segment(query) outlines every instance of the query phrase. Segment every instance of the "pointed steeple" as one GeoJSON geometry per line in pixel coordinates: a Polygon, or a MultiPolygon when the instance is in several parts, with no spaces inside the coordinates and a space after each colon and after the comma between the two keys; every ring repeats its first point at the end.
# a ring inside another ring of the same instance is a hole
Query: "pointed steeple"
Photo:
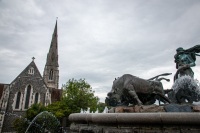
{"type": "Polygon", "coordinates": [[[54,65],[58,67],[59,67],[58,62],[58,42],[57,27],[57,21],[56,19],[56,23],[52,37],[51,43],[50,47],[49,52],[47,55],[47,60],[46,65],[54,65]]]}
{"type": "Polygon", "coordinates": [[[53,35],[57,36],[57,19],[56,22],[53,35]]]}
{"type": "Polygon", "coordinates": [[[58,43],[57,26],[57,19],[56,22],[54,30],[52,37],[52,38],[48,54],[47,55],[46,64],[44,70],[43,76],[44,80],[48,87],[58,89],[59,81],[59,71],[58,66],[59,68],[58,59],[58,43]]]}

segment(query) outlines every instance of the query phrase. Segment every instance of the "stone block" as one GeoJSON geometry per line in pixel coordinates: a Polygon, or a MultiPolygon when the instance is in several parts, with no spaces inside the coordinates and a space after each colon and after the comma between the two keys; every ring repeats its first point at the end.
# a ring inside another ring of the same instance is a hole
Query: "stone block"
{"type": "Polygon", "coordinates": [[[167,105],[164,107],[167,113],[168,112],[193,112],[192,107],[189,105],[184,105],[174,104],[171,104],[167,105]]]}
{"type": "Polygon", "coordinates": [[[193,106],[192,108],[194,112],[200,112],[200,106],[198,104],[197,106],[193,106]]]}
{"type": "Polygon", "coordinates": [[[146,106],[141,106],[139,112],[165,112],[164,108],[162,107],[164,106],[153,105],[150,105],[146,106]]]}
{"type": "Polygon", "coordinates": [[[133,107],[135,113],[136,111],[137,113],[140,112],[142,106],[139,106],[137,105],[133,107]]]}
{"type": "Polygon", "coordinates": [[[135,111],[133,107],[124,107],[123,112],[126,113],[130,113],[135,112],[135,111]]]}
{"type": "Polygon", "coordinates": [[[120,107],[122,106],[118,107],[115,107],[115,113],[124,113],[124,107],[120,107]]]}
{"type": "MultiPolygon", "coordinates": [[[[122,106],[113,108],[112,111],[113,109],[115,113],[132,113],[147,112],[165,112],[164,108],[162,106],[154,105],[145,105],[141,106],[135,105],[137,106],[130,107],[126,107],[122,106]]],[[[112,112],[113,114],[113,111],[112,112]]]]}

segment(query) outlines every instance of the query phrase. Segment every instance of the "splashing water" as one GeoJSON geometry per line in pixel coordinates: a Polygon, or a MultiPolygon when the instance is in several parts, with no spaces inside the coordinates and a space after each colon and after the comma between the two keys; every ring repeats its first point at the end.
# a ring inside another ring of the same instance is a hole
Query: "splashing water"
{"type": "Polygon", "coordinates": [[[60,124],[60,123],[56,117],[50,112],[46,111],[44,111],[40,113],[36,116],[35,117],[29,125],[28,128],[27,128],[25,133],[27,133],[31,127],[31,126],[35,126],[37,120],[39,120],[39,123],[38,121],[36,126],[37,128],[39,124],[40,126],[40,127],[39,131],[42,132],[47,131],[51,131],[51,132],[58,128],[60,124]]]}
{"type": "Polygon", "coordinates": [[[189,76],[183,76],[179,78],[178,78],[173,85],[172,88],[175,92],[176,93],[181,89],[188,89],[195,92],[199,95],[200,95],[200,88],[198,84],[199,84],[199,81],[197,79],[195,80],[189,76]]]}
{"type": "MultiPolygon", "coordinates": [[[[38,129],[35,130],[37,130],[37,133],[39,133],[38,131],[43,132],[45,127],[44,128],[45,124],[43,122],[42,124],[37,122],[37,120],[34,121],[34,120],[31,121],[26,118],[25,118],[20,115],[8,112],[2,111],[0,111],[1,116],[2,115],[18,118],[24,118],[22,119],[30,125],[31,126],[33,126],[38,129]]],[[[53,128],[57,128],[57,131],[61,131],[62,129],[64,132],[64,127],[58,127],[60,124],[60,123],[56,117],[50,112],[49,111],[48,114],[50,116],[45,117],[44,115],[39,115],[41,116],[37,118],[41,120],[42,119],[44,119],[50,117],[50,118],[56,120],[53,122],[57,123],[55,124],[54,125],[58,124],[57,125],[57,127],[52,127],[53,128]]],[[[42,112],[39,114],[44,114],[43,113],[46,112],[48,111],[45,111],[42,113],[42,112]]],[[[51,122],[52,124],[52,121],[51,122]]]]}

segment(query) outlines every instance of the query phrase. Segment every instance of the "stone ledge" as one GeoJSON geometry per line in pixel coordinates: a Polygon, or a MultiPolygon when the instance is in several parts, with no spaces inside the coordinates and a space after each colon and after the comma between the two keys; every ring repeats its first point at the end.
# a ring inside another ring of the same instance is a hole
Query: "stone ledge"
{"type": "Polygon", "coordinates": [[[164,106],[153,105],[149,105],[141,106],[135,105],[137,106],[128,107],[120,106],[111,108],[109,111],[109,113],[137,113],[152,112],[165,112],[164,107],[164,106]]]}
{"type": "Polygon", "coordinates": [[[183,124],[192,125],[200,125],[200,113],[194,112],[187,112],[189,113],[181,112],[168,113],[164,112],[159,112],[157,113],[108,113],[100,114],[102,113],[96,114],[85,114],[75,113],[70,115],[69,118],[70,122],[81,123],[83,122],[86,123],[105,124],[107,123],[110,124],[123,124],[121,123],[128,124],[158,124],[163,125],[168,124],[185,125],[183,124]]]}
{"type": "Polygon", "coordinates": [[[145,105],[137,106],[139,105],[127,107],[125,106],[112,107],[109,111],[109,113],[142,113],[147,112],[145,113],[158,112],[200,112],[200,106],[198,105],[179,104],[169,104],[161,106],[157,105],[145,105]]]}

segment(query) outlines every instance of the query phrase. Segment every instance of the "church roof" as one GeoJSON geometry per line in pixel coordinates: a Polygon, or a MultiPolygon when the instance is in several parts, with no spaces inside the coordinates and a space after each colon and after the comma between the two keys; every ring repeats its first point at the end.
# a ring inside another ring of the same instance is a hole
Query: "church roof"
{"type": "MultiPolygon", "coordinates": [[[[32,78],[34,75],[35,78],[43,80],[43,79],[34,61],[35,58],[33,56],[33,59],[29,65],[14,79],[11,83],[11,84],[17,80],[15,79],[22,78],[32,78]]],[[[45,82],[44,83],[46,86],[45,82]]]]}

